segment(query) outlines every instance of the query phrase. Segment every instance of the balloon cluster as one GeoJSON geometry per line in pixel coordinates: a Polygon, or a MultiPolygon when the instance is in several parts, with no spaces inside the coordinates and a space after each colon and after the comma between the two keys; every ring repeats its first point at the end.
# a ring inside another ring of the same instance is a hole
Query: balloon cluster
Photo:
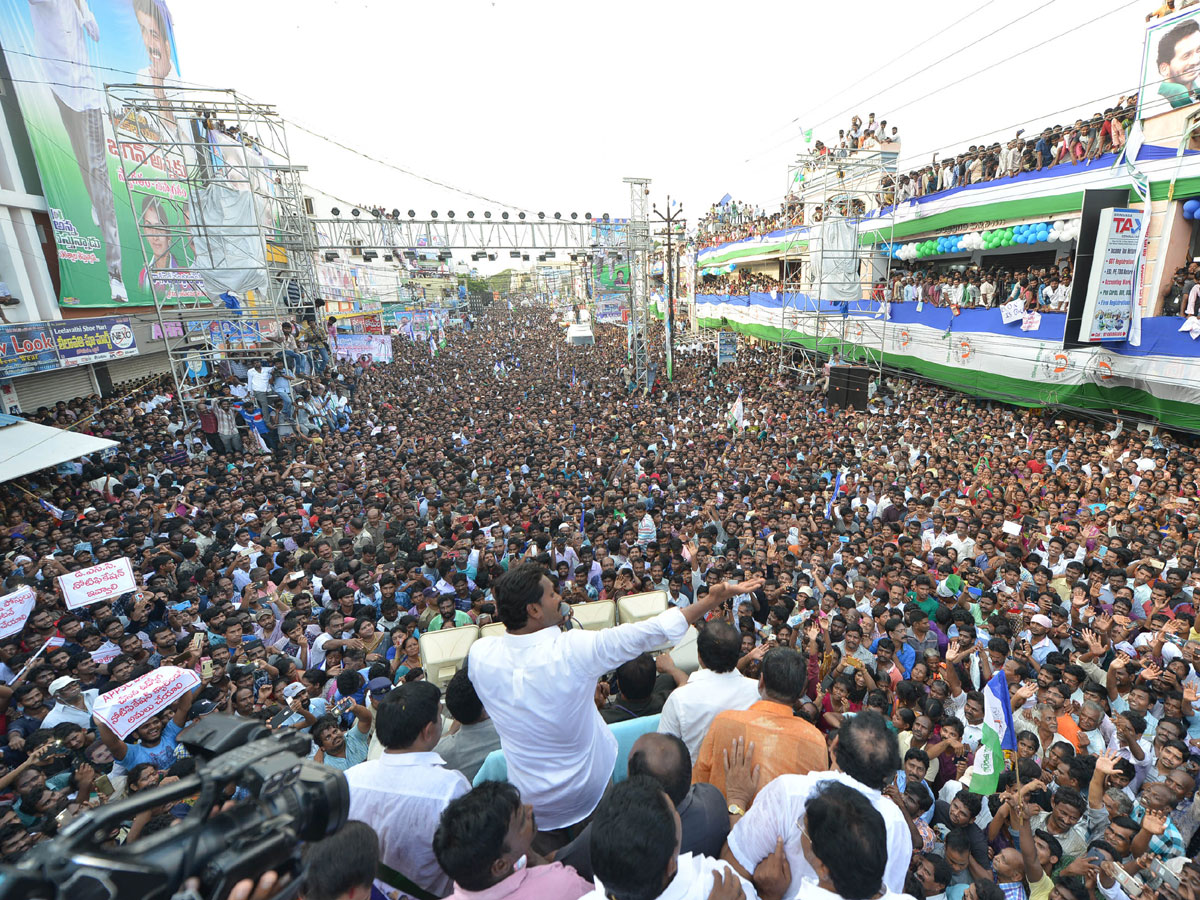
{"type": "Polygon", "coordinates": [[[1196,199],[1189,199],[1183,205],[1183,217],[1186,219],[1195,219],[1200,218],[1200,200],[1196,199]]]}
{"type": "Polygon", "coordinates": [[[737,269],[737,265],[732,263],[724,266],[701,268],[699,272],[701,276],[712,275],[728,274],[733,272],[737,269]]]}
{"type": "MultiPolygon", "coordinates": [[[[976,250],[987,250],[1019,244],[1032,244],[1046,242],[1067,242],[1078,238],[1080,220],[1031,223],[992,230],[977,231],[941,237],[900,245],[885,246],[885,251],[895,259],[907,261],[935,255],[976,250]]],[[[1200,201],[1195,201],[1192,218],[1200,217],[1200,201]]]]}

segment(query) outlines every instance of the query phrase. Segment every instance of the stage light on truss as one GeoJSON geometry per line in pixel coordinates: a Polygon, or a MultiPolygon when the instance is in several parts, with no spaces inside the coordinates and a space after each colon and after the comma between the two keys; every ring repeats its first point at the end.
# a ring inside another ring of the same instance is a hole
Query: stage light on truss
{"type": "Polygon", "coordinates": [[[497,259],[497,255],[494,253],[489,253],[488,252],[487,257],[489,261],[494,261],[497,259]]]}
{"type": "Polygon", "coordinates": [[[377,251],[368,249],[363,251],[362,257],[364,261],[372,261],[378,258],[378,254],[377,251]]]}
{"type": "Polygon", "coordinates": [[[451,210],[447,214],[449,219],[454,219],[455,215],[455,211],[451,210]]]}
{"type": "Polygon", "coordinates": [[[556,258],[556,252],[552,250],[547,250],[549,251],[545,251],[544,258],[556,258]]]}
{"type": "Polygon", "coordinates": [[[579,215],[575,212],[571,212],[570,216],[572,220],[577,220],[578,216],[579,215]]]}
{"type": "Polygon", "coordinates": [[[545,213],[541,211],[539,211],[537,215],[538,215],[539,220],[544,220],[545,218],[545,213]]]}
{"type": "Polygon", "coordinates": [[[537,257],[537,261],[541,262],[545,262],[546,260],[546,256],[544,255],[540,255],[537,257]]]}
{"type": "Polygon", "coordinates": [[[400,212],[397,208],[393,208],[391,212],[392,219],[398,219],[400,216],[400,212]]]}
{"type": "Polygon", "coordinates": [[[331,214],[335,217],[339,217],[341,213],[339,207],[333,207],[331,210],[331,214]]]}
{"type": "Polygon", "coordinates": [[[521,212],[518,214],[518,218],[523,221],[526,217],[526,216],[525,212],[521,212]]]}
{"type": "Polygon", "coordinates": [[[522,257],[521,257],[523,261],[529,261],[531,257],[527,254],[522,254],[522,257]]]}
{"type": "Polygon", "coordinates": [[[585,212],[584,216],[586,221],[587,219],[589,222],[592,218],[592,216],[590,212],[585,212]]]}
{"type": "Polygon", "coordinates": [[[553,217],[557,220],[561,220],[561,213],[559,212],[555,212],[553,217]]]}
{"type": "Polygon", "coordinates": [[[394,258],[392,253],[385,253],[383,257],[383,261],[388,262],[393,262],[394,258]]]}
{"type": "Polygon", "coordinates": [[[357,218],[360,214],[360,210],[357,208],[353,208],[351,211],[351,215],[357,218]]]}
{"type": "Polygon", "coordinates": [[[431,218],[436,219],[438,215],[437,211],[433,210],[432,212],[431,210],[431,218]]]}
{"type": "MultiPolygon", "coordinates": [[[[493,214],[489,211],[485,211],[483,215],[485,219],[491,219],[492,215],[493,214]]],[[[507,214],[505,214],[504,218],[507,218],[507,214]]]]}
{"type": "Polygon", "coordinates": [[[610,222],[610,217],[608,213],[604,213],[602,216],[602,221],[606,223],[610,222]]]}
{"type": "Polygon", "coordinates": [[[403,252],[403,257],[408,260],[412,261],[417,259],[417,255],[415,251],[410,249],[403,252]]]}
{"type": "Polygon", "coordinates": [[[468,218],[472,219],[475,217],[475,213],[473,211],[469,210],[467,214],[468,218]]]}
{"type": "Polygon", "coordinates": [[[339,254],[335,251],[325,251],[324,257],[326,262],[331,262],[339,258],[339,254]]]}
{"type": "Polygon", "coordinates": [[[522,255],[520,251],[514,250],[509,253],[510,258],[516,259],[520,259],[522,255]]]}
{"type": "Polygon", "coordinates": [[[382,217],[382,210],[378,208],[374,208],[370,210],[370,211],[373,216],[378,219],[382,217]]]}

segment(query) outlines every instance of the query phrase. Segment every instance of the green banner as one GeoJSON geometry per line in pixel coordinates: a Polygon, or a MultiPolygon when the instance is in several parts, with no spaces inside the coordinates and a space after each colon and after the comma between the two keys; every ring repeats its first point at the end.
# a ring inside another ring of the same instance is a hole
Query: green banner
{"type": "Polygon", "coordinates": [[[128,109],[110,110],[104,84],[147,84],[147,95],[162,97],[178,80],[172,21],[165,0],[0,0],[0,36],[49,207],[61,275],[60,305],[75,307],[118,307],[154,304],[154,288],[161,300],[203,294],[203,280],[188,270],[194,255],[189,241],[181,236],[189,203],[184,182],[186,160],[166,148],[182,135],[162,133],[128,109]],[[137,162],[138,208],[132,208],[117,148],[137,162]]]}
{"type": "Polygon", "coordinates": [[[593,264],[596,290],[600,292],[625,291],[629,290],[630,276],[630,266],[626,263],[620,263],[610,260],[593,264]]]}

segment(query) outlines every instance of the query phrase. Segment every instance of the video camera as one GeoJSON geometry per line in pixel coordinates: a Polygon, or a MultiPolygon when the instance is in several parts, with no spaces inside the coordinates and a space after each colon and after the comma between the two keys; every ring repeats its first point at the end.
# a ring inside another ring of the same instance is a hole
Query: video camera
{"type": "Polygon", "coordinates": [[[298,893],[303,883],[301,842],[318,840],[340,829],[349,815],[349,793],[344,774],[306,759],[310,738],[305,732],[270,733],[263,724],[215,714],[193,723],[180,733],[179,741],[198,760],[195,774],[96,809],[69,822],[54,839],[37,844],[17,865],[0,869],[0,900],[170,900],[189,877],[199,878],[202,899],[224,900],[237,882],[275,869],[282,886],[270,900],[286,900],[298,893]],[[123,846],[107,844],[122,825],[144,810],[196,797],[181,823],[123,846]],[[214,814],[226,800],[227,789],[235,785],[250,792],[251,798],[214,814]]]}

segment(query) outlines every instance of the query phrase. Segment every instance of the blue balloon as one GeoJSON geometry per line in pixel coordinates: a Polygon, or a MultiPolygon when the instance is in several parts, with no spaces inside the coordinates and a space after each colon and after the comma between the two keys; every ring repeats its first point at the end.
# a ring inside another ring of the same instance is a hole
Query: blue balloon
{"type": "Polygon", "coordinates": [[[1024,244],[1026,243],[1026,235],[1022,233],[1020,234],[1014,234],[1013,240],[1015,243],[1024,244]]]}
{"type": "Polygon", "coordinates": [[[1184,202],[1184,217],[1190,219],[1194,219],[1200,211],[1200,200],[1194,199],[1184,202]]]}

